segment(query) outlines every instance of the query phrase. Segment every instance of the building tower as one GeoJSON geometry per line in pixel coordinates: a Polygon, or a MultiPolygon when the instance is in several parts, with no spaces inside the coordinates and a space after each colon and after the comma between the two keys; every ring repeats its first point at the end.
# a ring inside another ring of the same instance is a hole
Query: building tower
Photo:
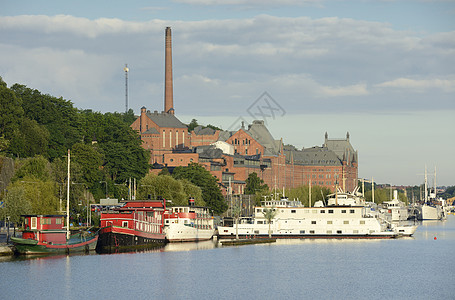
{"type": "Polygon", "coordinates": [[[173,90],[172,67],[172,45],[171,28],[166,26],[165,33],[165,95],[164,112],[174,114],[173,101],[173,90]]]}

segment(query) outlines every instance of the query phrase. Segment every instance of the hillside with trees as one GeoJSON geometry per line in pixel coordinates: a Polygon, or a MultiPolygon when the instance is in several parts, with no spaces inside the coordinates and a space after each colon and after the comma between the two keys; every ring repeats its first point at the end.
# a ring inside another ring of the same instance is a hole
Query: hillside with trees
{"type": "Polygon", "coordinates": [[[86,207],[91,203],[98,203],[100,198],[128,199],[130,179],[136,179],[138,186],[138,198],[142,199],[159,196],[171,201],[169,205],[185,205],[190,196],[195,198],[197,205],[207,205],[217,212],[226,211],[224,200],[217,186],[216,179],[208,173],[204,173],[198,168],[196,173],[202,176],[199,180],[188,178],[196,168],[189,171],[178,171],[175,176],[158,176],[149,174],[149,152],[142,148],[139,136],[130,126],[136,118],[131,108],[127,113],[103,113],[75,108],[72,102],[63,98],[58,98],[16,83],[9,89],[0,76],[0,158],[12,158],[14,163],[14,177],[2,176],[0,199],[4,203],[0,209],[0,218],[10,216],[12,221],[18,221],[20,214],[38,213],[44,214],[64,211],[66,195],[67,173],[67,151],[71,149],[71,181],[70,188],[71,216],[72,220],[83,220],[86,216],[86,207]]]}

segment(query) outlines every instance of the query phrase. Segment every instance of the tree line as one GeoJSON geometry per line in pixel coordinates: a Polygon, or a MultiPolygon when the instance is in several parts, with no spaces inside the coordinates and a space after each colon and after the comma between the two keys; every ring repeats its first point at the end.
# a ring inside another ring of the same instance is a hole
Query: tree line
{"type": "Polygon", "coordinates": [[[3,216],[8,214],[17,219],[20,214],[54,214],[65,209],[65,201],[61,205],[61,199],[66,199],[67,169],[67,151],[71,148],[71,166],[70,199],[73,219],[84,218],[87,205],[107,197],[127,200],[131,192],[130,179],[137,179],[137,198],[156,197],[164,197],[170,200],[171,205],[182,205],[187,203],[189,197],[195,197],[197,205],[207,205],[216,213],[222,213],[227,208],[216,179],[201,166],[193,166],[186,168],[177,168],[172,176],[167,175],[157,176],[149,173],[151,166],[149,165],[150,153],[141,147],[140,137],[130,126],[136,118],[131,108],[127,113],[103,113],[75,108],[71,101],[46,94],[19,84],[15,84],[9,88],[0,76],[0,157],[9,157],[14,159],[15,165],[14,177],[10,178],[10,183],[0,194],[3,204],[0,212],[3,216]]]}

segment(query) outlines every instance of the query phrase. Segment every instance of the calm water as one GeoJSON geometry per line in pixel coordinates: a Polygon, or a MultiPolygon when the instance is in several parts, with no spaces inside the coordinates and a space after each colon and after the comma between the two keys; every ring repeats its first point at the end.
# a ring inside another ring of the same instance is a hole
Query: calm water
{"type": "Polygon", "coordinates": [[[300,299],[455,299],[455,216],[451,215],[446,222],[423,222],[413,238],[390,240],[283,240],[276,244],[233,247],[216,247],[213,242],[168,245],[164,250],[155,252],[101,255],[58,256],[30,259],[4,259],[0,264],[0,299],[158,299],[245,299],[281,299],[285,298],[300,299]]]}

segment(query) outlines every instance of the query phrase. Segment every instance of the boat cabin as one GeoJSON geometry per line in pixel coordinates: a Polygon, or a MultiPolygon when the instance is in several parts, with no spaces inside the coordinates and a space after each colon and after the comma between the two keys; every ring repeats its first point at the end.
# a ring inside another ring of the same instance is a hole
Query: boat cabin
{"type": "Polygon", "coordinates": [[[65,215],[22,215],[24,218],[24,230],[22,236],[23,239],[27,239],[38,240],[39,242],[59,244],[66,243],[66,230],[63,229],[64,219],[65,215]]]}
{"type": "Polygon", "coordinates": [[[127,201],[122,207],[111,210],[101,212],[101,227],[106,227],[111,226],[120,227],[152,233],[162,233],[164,224],[164,213],[166,209],[165,200],[141,200],[137,201],[127,201]]]}

